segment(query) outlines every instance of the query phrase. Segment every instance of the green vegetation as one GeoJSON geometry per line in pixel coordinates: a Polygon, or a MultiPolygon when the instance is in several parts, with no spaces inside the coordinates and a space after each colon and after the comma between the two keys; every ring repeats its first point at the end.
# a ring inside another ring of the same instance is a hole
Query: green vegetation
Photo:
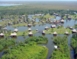
{"type": "Polygon", "coordinates": [[[22,59],[20,58],[25,59],[46,59],[48,53],[48,49],[44,46],[36,45],[39,43],[40,45],[40,43],[44,44],[42,43],[47,43],[47,38],[43,36],[38,36],[40,37],[30,37],[27,39],[26,39],[24,43],[20,42],[19,44],[14,46],[10,49],[5,50],[5,52],[1,59],[22,59]]]}
{"type": "Polygon", "coordinates": [[[69,33],[70,34],[71,34],[71,30],[68,28],[61,27],[57,28],[51,28],[47,30],[44,31],[48,34],[53,34],[54,30],[55,31],[59,34],[64,34],[67,30],[69,33]]]}
{"type": "Polygon", "coordinates": [[[25,40],[25,43],[36,42],[38,44],[46,44],[48,42],[46,37],[42,36],[37,37],[33,36],[34,37],[31,37],[25,40]]]}
{"type": "Polygon", "coordinates": [[[16,46],[11,49],[7,49],[5,52],[5,53],[2,57],[1,59],[46,59],[47,55],[48,52],[46,47],[41,46],[31,43],[27,44],[24,44],[16,46]]]}
{"type": "Polygon", "coordinates": [[[54,50],[51,56],[51,59],[70,59],[70,50],[68,46],[68,41],[66,36],[60,37],[58,36],[53,38],[53,42],[58,46],[58,49],[54,50]]]}
{"type": "Polygon", "coordinates": [[[15,44],[15,41],[12,39],[0,39],[0,51],[3,49],[15,44]]]}
{"type": "Polygon", "coordinates": [[[47,3],[31,3],[31,4],[27,4],[28,2],[27,2],[26,5],[24,4],[24,5],[19,5],[19,6],[0,6],[0,18],[2,19],[2,18],[5,18],[3,17],[5,15],[6,17],[7,15],[27,15],[27,14],[37,14],[37,13],[42,13],[42,14],[44,13],[45,14],[49,13],[51,16],[54,12],[60,14],[60,15],[64,15],[64,14],[74,14],[73,12],[76,10],[77,10],[76,6],[77,4],[76,5],[72,4],[73,7],[70,7],[71,5],[69,2],[70,6],[68,5],[68,3],[67,3],[67,6],[66,3],[64,4],[64,2],[60,4],[60,3],[57,2],[57,3],[53,3],[53,2],[47,2],[47,3]],[[69,11],[67,10],[69,8],[69,11]],[[64,5],[63,4],[64,4],[64,5]],[[54,6],[54,7],[53,7],[54,6]]]}
{"type": "Polygon", "coordinates": [[[73,48],[74,52],[74,58],[77,59],[77,34],[75,34],[72,36],[71,43],[71,47],[73,48]]]}
{"type": "Polygon", "coordinates": [[[54,18],[54,15],[47,14],[43,16],[45,17],[43,18],[48,18],[46,19],[50,18],[54,18]]]}
{"type": "MultiPolygon", "coordinates": [[[[17,32],[17,36],[27,36],[29,32],[28,30],[24,31],[21,31],[17,32]]],[[[32,31],[34,35],[36,32],[35,30],[32,31]]]]}
{"type": "Polygon", "coordinates": [[[77,24],[76,25],[75,23],[74,28],[77,28],[77,24]]]}

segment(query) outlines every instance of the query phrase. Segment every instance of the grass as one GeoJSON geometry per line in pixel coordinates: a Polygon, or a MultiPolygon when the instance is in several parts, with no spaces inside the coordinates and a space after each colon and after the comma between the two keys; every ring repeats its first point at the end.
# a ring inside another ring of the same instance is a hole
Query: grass
{"type": "MultiPolygon", "coordinates": [[[[21,31],[17,33],[17,36],[27,36],[29,32],[28,30],[24,31],[21,31]]],[[[33,32],[33,34],[37,32],[35,30],[31,32],[33,32]]]]}
{"type": "Polygon", "coordinates": [[[74,52],[74,59],[77,59],[77,34],[73,34],[71,41],[71,45],[72,49],[74,52]]]}
{"type": "Polygon", "coordinates": [[[77,14],[75,15],[70,15],[72,19],[77,20],[77,14]]]}
{"type": "Polygon", "coordinates": [[[68,42],[67,44],[68,41],[66,36],[61,37],[57,36],[58,37],[54,37],[53,41],[55,42],[58,47],[58,49],[54,50],[51,56],[51,59],[70,59],[70,50],[68,46],[68,42]]]}
{"type": "Polygon", "coordinates": [[[61,27],[59,28],[52,28],[54,29],[51,28],[47,30],[45,30],[46,34],[53,34],[54,30],[55,31],[59,34],[64,34],[66,30],[67,32],[68,30],[69,34],[71,34],[71,30],[68,28],[61,27]]]}
{"type": "Polygon", "coordinates": [[[38,44],[46,44],[48,42],[47,38],[43,36],[37,36],[39,37],[32,36],[34,37],[30,37],[24,41],[26,42],[24,43],[36,42],[38,44]]]}
{"type": "Polygon", "coordinates": [[[26,45],[19,46],[15,46],[15,47],[11,49],[6,51],[7,53],[3,55],[1,59],[9,59],[7,58],[13,59],[11,58],[18,59],[46,59],[48,51],[49,50],[45,47],[33,44],[32,45],[30,44],[24,44],[26,45]]]}
{"type": "Polygon", "coordinates": [[[13,39],[0,39],[0,51],[3,49],[8,47],[16,43],[15,42],[13,39]]]}
{"type": "Polygon", "coordinates": [[[50,18],[54,18],[53,14],[52,17],[50,14],[46,14],[45,16],[44,14],[44,18],[48,18],[46,19],[50,18]]]}
{"type": "Polygon", "coordinates": [[[27,24],[23,22],[24,23],[21,23],[13,25],[13,27],[25,26],[27,26],[27,24]]]}

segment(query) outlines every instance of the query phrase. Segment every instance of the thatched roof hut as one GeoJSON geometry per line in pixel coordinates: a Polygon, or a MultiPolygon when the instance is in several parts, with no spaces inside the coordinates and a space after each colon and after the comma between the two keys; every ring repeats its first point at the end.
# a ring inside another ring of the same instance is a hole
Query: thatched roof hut
{"type": "Polygon", "coordinates": [[[12,32],[10,36],[13,37],[17,37],[17,33],[14,32],[13,34],[12,32]]]}
{"type": "Polygon", "coordinates": [[[4,37],[4,33],[0,33],[0,37],[4,37]]]}
{"type": "Polygon", "coordinates": [[[60,20],[61,23],[65,23],[64,22],[63,18],[62,20],[60,20]]]}
{"type": "Polygon", "coordinates": [[[31,31],[33,29],[29,28],[28,27],[28,31],[31,31]]]}
{"type": "Polygon", "coordinates": [[[72,33],[77,33],[77,30],[75,28],[74,30],[73,28],[72,33]]]}
{"type": "Polygon", "coordinates": [[[51,28],[55,28],[57,26],[55,25],[51,25],[51,28]]]}
{"type": "Polygon", "coordinates": [[[31,24],[29,24],[26,26],[30,27],[33,25],[31,24]]]}
{"type": "Polygon", "coordinates": [[[43,29],[42,35],[45,35],[45,31],[43,29]]]}
{"type": "Polygon", "coordinates": [[[65,35],[69,35],[69,31],[68,33],[66,30],[65,35]]]}
{"type": "Polygon", "coordinates": [[[58,49],[58,46],[56,45],[53,46],[55,47],[53,48],[58,49]]]}
{"type": "Polygon", "coordinates": [[[53,36],[57,36],[57,32],[55,31],[53,34],[53,36]]]}
{"type": "Polygon", "coordinates": [[[17,27],[15,30],[14,28],[14,32],[18,32],[18,31],[17,27]]]}
{"type": "Polygon", "coordinates": [[[35,30],[38,31],[38,29],[35,30]]]}
{"type": "Polygon", "coordinates": [[[70,27],[68,28],[72,30],[73,28],[74,27],[70,27]]]}
{"type": "Polygon", "coordinates": [[[33,36],[33,34],[34,33],[30,32],[29,31],[28,36],[33,36]]]}
{"type": "Polygon", "coordinates": [[[46,30],[50,27],[46,26],[45,29],[46,30]]]}
{"type": "Polygon", "coordinates": [[[7,30],[6,26],[4,29],[3,27],[3,30],[7,30]]]}

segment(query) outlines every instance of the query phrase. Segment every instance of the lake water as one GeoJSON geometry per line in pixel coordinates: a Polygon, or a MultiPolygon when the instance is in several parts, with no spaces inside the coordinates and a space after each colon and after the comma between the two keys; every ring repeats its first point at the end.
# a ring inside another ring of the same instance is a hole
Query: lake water
{"type": "MultiPolygon", "coordinates": [[[[53,39],[52,41],[53,35],[51,34],[47,34],[45,35],[48,39],[48,43],[46,44],[41,44],[47,47],[48,48],[48,52],[47,59],[50,59],[51,53],[53,52],[54,48],[53,39]]],[[[44,30],[44,29],[46,26],[51,27],[51,24],[47,23],[45,24],[39,26],[39,25],[32,26],[31,29],[34,30],[38,29],[40,31],[44,30]]],[[[65,27],[70,26],[75,26],[73,25],[77,24],[77,21],[73,20],[64,20],[64,22],[63,26],[65,27]]],[[[16,40],[16,42],[22,41],[22,42],[27,38],[29,37],[27,35],[25,39],[23,36],[18,36],[16,40]]],[[[22,27],[18,27],[16,28],[20,31],[23,31],[28,30],[28,27],[26,26],[20,26],[22,27]]],[[[12,30],[13,32],[14,28],[15,27],[10,26],[5,27],[9,30],[12,30]]],[[[72,36],[73,35],[69,35],[68,38],[68,43],[70,49],[70,40],[72,36]]],[[[41,32],[38,32],[33,35],[35,36],[41,36],[42,35],[41,32]]],[[[36,22],[40,22],[38,20],[40,19],[36,18],[36,22]]],[[[1,57],[3,54],[3,50],[0,54],[1,57]]],[[[58,36],[63,36],[63,34],[59,34],[58,36]]],[[[57,20],[61,18],[57,17],[57,20]]],[[[30,16],[29,15],[29,17],[30,17],[30,16]]],[[[71,53],[72,53],[72,52],[71,51],[71,53]]],[[[71,56],[72,56],[72,55],[71,54],[71,56]]],[[[72,59],[73,59],[73,58],[72,57],[72,59]]]]}
{"type": "Polygon", "coordinates": [[[20,5],[22,4],[0,4],[0,6],[13,6],[20,5]]]}

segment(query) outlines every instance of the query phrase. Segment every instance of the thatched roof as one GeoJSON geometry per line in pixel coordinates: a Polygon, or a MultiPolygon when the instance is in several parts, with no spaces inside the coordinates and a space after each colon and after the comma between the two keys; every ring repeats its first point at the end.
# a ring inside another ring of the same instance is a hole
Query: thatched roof
{"type": "Polygon", "coordinates": [[[0,33],[0,36],[4,36],[4,33],[0,33]]]}
{"type": "Polygon", "coordinates": [[[65,34],[69,34],[70,33],[66,31],[65,34]]]}
{"type": "Polygon", "coordinates": [[[56,30],[53,34],[57,34],[56,30]]]}
{"type": "Polygon", "coordinates": [[[34,33],[30,32],[28,33],[31,35],[34,33]]]}
{"type": "Polygon", "coordinates": [[[44,29],[42,33],[45,33],[44,29]]]}
{"type": "Polygon", "coordinates": [[[51,25],[52,28],[56,27],[56,25],[51,25]]]}
{"type": "Polygon", "coordinates": [[[77,30],[75,29],[73,29],[72,32],[77,32],[77,30]]]}
{"type": "Polygon", "coordinates": [[[28,28],[29,31],[31,31],[31,28],[28,28]]]}
{"type": "Polygon", "coordinates": [[[11,36],[17,36],[17,33],[13,32],[15,33],[11,33],[11,36]]]}
{"type": "Polygon", "coordinates": [[[17,28],[13,30],[17,32],[19,30],[17,28]]]}
{"type": "Polygon", "coordinates": [[[61,21],[62,22],[64,22],[63,18],[61,21]]]}
{"type": "Polygon", "coordinates": [[[57,49],[59,47],[56,45],[54,45],[54,48],[57,49]]]}
{"type": "Polygon", "coordinates": [[[48,29],[50,27],[47,26],[44,28],[48,29]]]}
{"type": "Polygon", "coordinates": [[[7,30],[6,26],[5,28],[2,29],[7,30]]]}

